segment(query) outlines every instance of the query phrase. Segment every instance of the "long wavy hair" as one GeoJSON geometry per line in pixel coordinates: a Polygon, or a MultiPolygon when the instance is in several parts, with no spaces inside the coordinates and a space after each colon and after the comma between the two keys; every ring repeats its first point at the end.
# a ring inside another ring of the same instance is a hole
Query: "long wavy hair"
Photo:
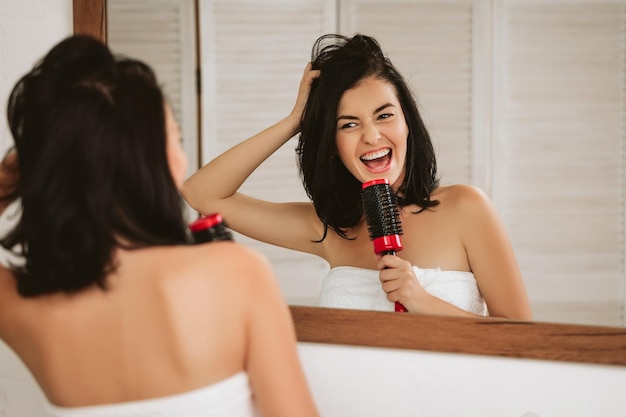
{"type": "Polygon", "coordinates": [[[117,269],[113,251],[118,247],[133,249],[155,245],[185,244],[188,240],[181,196],[171,174],[167,160],[164,97],[152,69],[140,61],[114,56],[106,45],[90,37],[72,36],[59,43],[28,73],[17,82],[9,97],[8,118],[17,153],[20,174],[17,187],[22,207],[20,222],[0,243],[25,258],[24,265],[12,265],[20,295],[31,296],[59,291],[73,292],[95,284],[105,290],[107,275],[117,269]]]}
{"type": "Polygon", "coordinates": [[[300,174],[304,187],[316,210],[318,216],[324,225],[324,234],[321,240],[325,239],[329,227],[341,236],[346,237],[346,229],[355,226],[362,219],[363,213],[361,202],[361,184],[348,170],[337,155],[336,136],[336,121],[338,104],[344,92],[355,87],[364,79],[372,76],[384,80],[393,86],[403,112],[408,127],[407,150],[404,178],[397,190],[399,205],[417,204],[423,210],[437,205],[439,201],[431,199],[430,195],[439,184],[435,154],[431,139],[418,110],[416,102],[406,81],[382,51],[380,45],[374,38],[360,34],[350,37],[334,34],[327,34],[317,39],[312,50],[312,68],[321,70],[320,76],[313,81],[303,117],[296,153],[300,174]]]}

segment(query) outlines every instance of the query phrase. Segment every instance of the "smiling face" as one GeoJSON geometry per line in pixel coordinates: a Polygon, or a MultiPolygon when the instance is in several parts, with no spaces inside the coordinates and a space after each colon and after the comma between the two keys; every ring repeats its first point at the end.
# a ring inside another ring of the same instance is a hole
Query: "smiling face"
{"type": "Polygon", "coordinates": [[[368,77],[351,89],[346,90],[339,101],[336,126],[336,144],[340,159],[353,176],[362,182],[386,177],[392,185],[397,185],[402,181],[405,163],[407,145],[408,129],[402,109],[393,86],[385,80],[374,77],[368,77]]]}

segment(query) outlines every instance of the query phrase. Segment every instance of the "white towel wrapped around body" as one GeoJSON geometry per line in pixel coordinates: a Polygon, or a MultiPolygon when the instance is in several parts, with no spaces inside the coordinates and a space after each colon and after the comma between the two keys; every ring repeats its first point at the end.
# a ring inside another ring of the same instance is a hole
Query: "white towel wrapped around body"
{"type": "Polygon", "coordinates": [[[142,416],[159,417],[230,417],[234,416],[249,417],[254,417],[258,416],[247,374],[242,371],[209,386],[187,392],[156,398],[122,403],[81,407],[60,407],[50,404],[48,407],[50,416],[61,417],[138,417],[142,416]]]}
{"type": "MultiPolygon", "coordinates": [[[[394,303],[389,302],[379,280],[380,271],[348,266],[332,267],[323,281],[318,304],[323,307],[384,311],[394,311],[394,303]]],[[[424,269],[413,266],[415,275],[422,286],[428,293],[469,312],[484,316],[488,315],[486,304],[479,290],[473,273],[464,271],[445,271],[438,268],[424,269]]]]}

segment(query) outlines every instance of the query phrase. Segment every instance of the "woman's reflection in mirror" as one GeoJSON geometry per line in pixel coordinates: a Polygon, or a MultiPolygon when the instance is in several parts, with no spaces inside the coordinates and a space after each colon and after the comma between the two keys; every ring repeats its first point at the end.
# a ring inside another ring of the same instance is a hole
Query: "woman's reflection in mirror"
{"type": "Polygon", "coordinates": [[[410,313],[462,316],[492,316],[531,321],[532,316],[521,273],[505,227],[488,196],[475,186],[462,184],[442,185],[438,176],[434,149],[411,89],[374,38],[360,34],[349,37],[329,33],[319,38],[313,46],[311,62],[306,65],[293,110],[282,120],[219,155],[190,177],[183,186],[183,194],[192,207],[202,213],[220,212],[233,230],[263,242],[316,255],[328,261],[330,270],[322,284],[318,305],[328,307],[393,311],[395,301],[403,304],[410,313]],[[296,151],[302,181],[310,202],[276,202],[264,201],[238,193],[240,186],[263,162],[295,135],[299,135],[296,151]],[[375,256],[364,217],[361,200],[361,183],[380,178],[388,178],[399,201],[403,248],[397,255],[375,256]]]}

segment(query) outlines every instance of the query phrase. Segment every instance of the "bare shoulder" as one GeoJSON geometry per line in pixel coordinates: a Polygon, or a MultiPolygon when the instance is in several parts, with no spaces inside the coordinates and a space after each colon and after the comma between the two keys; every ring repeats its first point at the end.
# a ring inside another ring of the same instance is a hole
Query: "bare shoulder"
{"type": "Polygon", "coordinates": [[[261,253],[245,245],[235,242],[213,242],[204,244],[179,247],[180,254],[174,254],[176,258],[173,268],[165,279],[170,282],[169,287],[175,286],[185,292],[192,292],[199,291],[205,294],[217,294],[216,303],[223,303],[225,299],[229,306],[236,302],[243,306],[247,305],[251,299],[265,298],[267,296],[271,298],[280,292],[274,269],[268,259],[261,253]],[[181,268],[174,266],[184,264],[181,268]]]}
{"type": "Polygon", "coordinates": [[[236,311],[243,313],[251,299],[262,295],[268,288],[272,291],[278,287],[269,261],[261,254],[250,248],[235,242],[213,242],[204,244],[157,248],[143,260],[135,262],[133,269],[144,278],[138,281],[130,269],[125,276],[132,276],[136,286],[140,286],[143,291],[153,291],[177,309],[184,306],[185,309],[209,317],[217,311],[230,310],[234,315],[236,311]],[[147,271],[140,273],[142,265],[147,271]]]}
{"type": "Polygon", "coordinates": [[[188,279],[213,280],[221,281],[224,276],[228,276],[231,283],[245,283],[248,279],[271,274],[271,268],[268,260],[260,253],[244,245],[234,242],[212,242],[204,244],[177,247],[168,257],[174,262],[167,265],[182,273],[177,274],[177,278],[187,277],[188,279]]]}
{"type": "Polygon", "coordinates": [[[492,203],[486,193],[476,186],[465,184],[452,184],[438,187],[430,197],[439,201],[442,209],[449,210],[469,212],[476,210],[479,212],[487,209],[491,209],[492,203]]]}

